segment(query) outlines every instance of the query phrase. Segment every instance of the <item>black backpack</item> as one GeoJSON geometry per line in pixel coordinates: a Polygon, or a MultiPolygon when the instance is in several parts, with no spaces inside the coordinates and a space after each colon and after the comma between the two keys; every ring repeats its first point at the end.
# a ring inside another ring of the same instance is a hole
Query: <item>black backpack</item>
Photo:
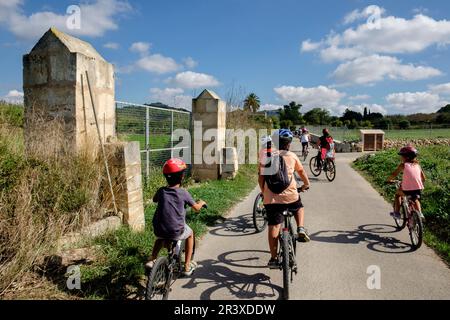
{"type": "Polygon", "coordinates": [[[292,183],[292,176],[289,180],[288,170],[284,158],[280,154],[272,155],[271,160],[265,167],[263,171],[265,182],[270,190],[275,194],[280,194],[284,192],[292,183]]]}

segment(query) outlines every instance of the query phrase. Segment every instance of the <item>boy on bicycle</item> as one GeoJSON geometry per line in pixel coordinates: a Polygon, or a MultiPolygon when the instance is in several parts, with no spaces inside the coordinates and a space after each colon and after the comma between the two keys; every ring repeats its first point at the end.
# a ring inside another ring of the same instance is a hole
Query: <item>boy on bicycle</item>
{"type": "Polygon", "coordinates": [[[318,167],[321,167],[326,159],[327,159],[327,154],[331,151],[335,152],[333,151],[335,150],[330,150],[332,145],[334,145],[334,141],[328,129],[324,128],[326,129],[323,129],[323,134],[319,139],[317,146],[319,150],[319,160],[318,167]]]}
{"type": "Polygon", "coordinates": [[[163,173],[169,185],[159,189],[152,200],[157,203],[157,207],[153,221],[154,232],[157,238],[155,243],[150,261],[145,267],[151,269],[156,259],[166,240],[176,241],[181,240],[186,242],[185,249],[185,271],[183,275],[188,277],[192,275],[197,266],[192,260],[195,239],[193,231],[186,223],[186,206],[191,207],[194,211],[198,212],[207,204],[203,201],[195,202],[187,191],[181,188],[187,166],[185,162],[179,159],[171,159],[164,164],[163,173]]]}
{"type": "Polygon", "coordinates": [[[422,192],[424,189],[424,184],[426,180],[426,177],[417,159],[418,151],[413,147],[409,145],[409,146],[402,148],[399,153],[401,157],[401,163],[393,174],[387,180],[388,183],[393,183],[395,178],[401,173],[403,173],[402,183],[400,189],[397,191],[394,204],[394,212],[390,213],[392,217],[399,219],[401,218],[400,209],[403,196],[411,196],[415,202],[417,211],[418,211],[422,219],[424,218],[421,208],[420,200],[422,192]]]}
{"type": "Polygon", "coordinates": [[[309,242],[310,238],[304,226],[304,208],[297,187],[297,182],[294,175],[296,171],[304,183],[302,191],[309,189],[310,183],[307,175],[299,159],[295,153],[289,151],[294,137],[291,131],[286,129],[282,129],[273,134],[271,139],[278,150],[270,150],[267,155],[268,161],[260,161],[259,176],[259,185],[262,191],[264,200],[264,204],[267,214],[269,229],[268,235],[271,258],[268,264],[268,268],[275,269],[279,267],[278,254],[278,244],[281,227],[284,220],[283,213],[286,209],[295,213],[295,218],[297,225],[297,240],[300,242],[309,242]],[[266,179],[273,171],[268,162],[274,161],[277,157],[282,159],[286,166],[286,173],[290,182],[286,189],[279,193],[272,191],[266,179]]]}
{"type": "Polygon", "coordinates": [[[302,131],[301,138],[300,138],[302,145],[302,155],[304,156],[306,151],[309,147],[310,140],[310,136],[309,131],[305,128],[303,128],[302,131]]]}

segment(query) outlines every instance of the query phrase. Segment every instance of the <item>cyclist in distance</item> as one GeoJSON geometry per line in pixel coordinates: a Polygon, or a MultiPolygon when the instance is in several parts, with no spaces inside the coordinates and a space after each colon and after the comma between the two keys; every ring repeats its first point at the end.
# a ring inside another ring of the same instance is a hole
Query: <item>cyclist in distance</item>
{"type": "Polygon", "coordinates": [[[324,162],[323,162],[326,158],[326,156],[330,148],[330,144],[334,143],[333,142],[333,138],[330,133],[328,129],[324,128],[322,132],[323,134],[319,139],[317,146],[319,150],[319,157],[320,161],[319,166],[320,168],[322,166],[324,162]]]}
{"type": "Polygon", "coordinates": [[[297,182],[294,175],[296,171],[303,182],[302,191],[309,189],[310,183],[307,175],[297,155],[289,151],[294,137],[291,131],[286,129],[281,129],[272,135],[273,148],[267,157],[270,161],[261,162],[259,169],[259,185],[262,191],[267,215],[269,228],[268,235],[271,258],[268,264],[269,268],[275,269],[279,267],[278,254],[278,239],[280,232],[281,226],[284,221],[283,212],[289,210],[295,213],[295,219],[297,224],[298,242],[309,242],[310,238],[304,226],[304,208],[297,187],[297,182]]]}
{"type": "Polygon", "coordinates": [[[310,141],[310,137],[308,129],[304,128],[302,130],[300,141],[301,139],[302,147],[302,155],[304,155],[309,146],[310,141]]]}

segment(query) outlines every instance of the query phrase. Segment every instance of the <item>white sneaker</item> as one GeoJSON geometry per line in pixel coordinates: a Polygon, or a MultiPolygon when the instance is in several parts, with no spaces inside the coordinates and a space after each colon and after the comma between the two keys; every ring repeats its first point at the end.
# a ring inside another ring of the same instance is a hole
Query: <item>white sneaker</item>
{"type": "Polygon", "coordinates": [[[194,273],[198,266],[196,262],[192,261],[190,264],[190,270],[188,271],[184,271],[183,274],[184,277],[191,277],[193,273],[194,273]]]}

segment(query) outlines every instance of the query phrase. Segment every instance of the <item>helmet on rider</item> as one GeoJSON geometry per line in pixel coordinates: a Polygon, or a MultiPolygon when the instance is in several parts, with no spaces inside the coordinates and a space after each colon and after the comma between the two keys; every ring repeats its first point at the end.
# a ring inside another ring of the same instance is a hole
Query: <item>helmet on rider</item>
{"type": "Polygon", "coordinates": [[[404,147],[400,150],[398,154],[401,156],[403,156],[408,159],[410,160],[414,160],[418,155],[418,150],[413,147],[414,146],[409,145],[405,147],[404,147]]]}
{"type": "Polygon", "coordinates": [[[326,128],[324,130],[323,128],[323,132],[322,130],[324,136],[329,136],[330,134],[329,130],[326,128]]]}
{"type": "Polygon", "coordinates": [[[181,183],[184,177],[184,174],[187,169],[188,168],[186,163],[182,160],[180,159],[174,158],[169,160],[164,164],[163,169],[163,173],[170,187],[175,186],[181,183]]]}
{"type": "Polygon", "coordinates": [[[292,132],[288,129],[280,129],[273,134],[272,137],[273,140],[278,149],[282,150],[292,143],[294,136],[292,132]]]}
{"type": "Polygon", "coordinates": [[[302,131],[303,135],[304,134],[309,132],[307,128],[303,128],[302,131]]]}

